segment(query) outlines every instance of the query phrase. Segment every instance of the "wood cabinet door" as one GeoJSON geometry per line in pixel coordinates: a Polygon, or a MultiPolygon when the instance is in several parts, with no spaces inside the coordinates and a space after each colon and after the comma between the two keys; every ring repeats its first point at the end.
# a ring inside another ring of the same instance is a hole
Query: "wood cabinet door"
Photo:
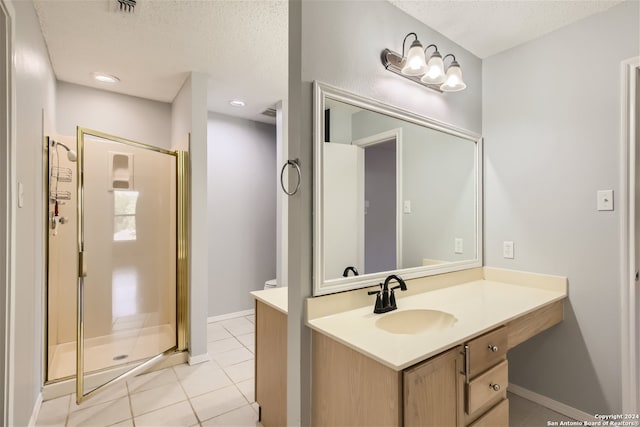
{"type": "Polygon", "coordinates": [[[404,425],[425,427],[432,426],[462,426],[464,422],[463,406],[464,402],[464,381],[462,347],[459,346],[433,358],[405,370],[403,376],[404,425]]]}
{"type": "Polygon", "coordinates": [[[286,385],[287,379],[287,316],[263,303],[256,301],[255,334],[255,398],[260,406],[261,420],[262,425],[266,427],[287,425],[286,403],[287,397],[286,385]]]}

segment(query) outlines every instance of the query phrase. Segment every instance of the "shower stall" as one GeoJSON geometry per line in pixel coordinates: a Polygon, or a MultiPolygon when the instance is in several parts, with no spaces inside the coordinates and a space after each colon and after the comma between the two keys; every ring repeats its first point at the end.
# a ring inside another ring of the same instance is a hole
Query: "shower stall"
{"type": "Polygon", "coordinates": [[[107,384],[145,369],[165,356],[187,349],[187,258],[186,249],[187,229],[188,161],[186,152],[174,152],[84,128],[78,128],[77,137],[58,137],[46,139],[47,273],[46,294],[45,378],[47,383],[75,379],[79,402],[107,384]]]}

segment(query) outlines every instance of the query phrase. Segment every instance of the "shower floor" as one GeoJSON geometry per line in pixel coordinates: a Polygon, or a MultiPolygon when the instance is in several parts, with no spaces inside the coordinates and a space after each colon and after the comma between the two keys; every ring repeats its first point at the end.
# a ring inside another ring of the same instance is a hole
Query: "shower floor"
{"type": "MultiPolygon", "coordinates": [[[[155,326],[143,327],[147,315],[142,314],[118,319],[113,323],[113,334],[87,339],[86,338],[84,350],[85,354],[84,361],[85,373],[126,364],[154,356],[176,345],[176,332],[173,326],[169,324],[155,326]]],[[[75,375],[76,365],[76,342],[72,341],[48,347],[52,355],[48,370],[48,380],[51,381],[75,375]]]]}

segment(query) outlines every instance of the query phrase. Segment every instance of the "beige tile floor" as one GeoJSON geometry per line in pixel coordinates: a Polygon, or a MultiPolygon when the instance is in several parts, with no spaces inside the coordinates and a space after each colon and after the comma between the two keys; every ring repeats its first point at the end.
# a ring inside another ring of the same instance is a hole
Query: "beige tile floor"
{"type": "Polygon", "coordinates": [[[116,385],[79,406],[75,404],[75,394],[44,402],[41,407],[36,426],[90,426],[95,427],[118,426],[256,426],[258,417],[254,394],[254,316],[246,316],[207,325],[208,351],[212,361],[192,366],[184,364],[132,378],[125,383],[116,385]]]}
{"type": "MultiPolygon", "coordinates": [[[[36,426],[89,426],[93,427],[122,426],[138,427],[147,426],[230,426],[259,426],[257,412],[258,408],[254,398],[254,316],[247,316],[211,324],[207,327],[209,362],[191,366],[184,364],[136,377],[112,388],[79,406],[75,405],[75,395],[69,395],[42,403],[36,426]]],[[[546,426],[548,421],[570,421],[571,419],[510,393],[510,427],[529,427],[546,426]]]]}

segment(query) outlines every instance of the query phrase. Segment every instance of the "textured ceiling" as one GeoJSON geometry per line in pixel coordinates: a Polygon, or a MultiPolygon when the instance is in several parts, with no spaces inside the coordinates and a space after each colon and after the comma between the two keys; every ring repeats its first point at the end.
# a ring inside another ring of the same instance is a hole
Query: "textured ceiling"
{"type": "MultiPolygon", "coordinates": [[[[286,0],[231,1],[227,0],[139,0],[132,14],[119,11],[117,0],[33,0],[56,76],[60,80],[165,102],[172,102],[190,70],[209,75],[208,107],[211,111],[273,123],[274,119],[261,115],[262,111],[286,97],[287,89],[288,4],[286,0]],[[118,76],[122,81],[115,86],[96,82],[90,76],[95,70],[118,76]],[[230,99],[240,99],[246,102],[246,108],[235,108],[228,105],[230,99]]],[[[617,4],[620,0],[595,1],[587,0],[434,0],[416,1],[390,0],[393,4],[482,58],[525,42],[591,14],[599,12],[617,4]]]]}
{"type": "Polygon", "coordinates": [[[33,0],[56,76],[60,80],[165,102],[172,102],[190,70],[209,75],[208,102],[209,110],[268,122],[275,122],[259,113],[287,96],[287,19],[288,6],[286,1],[248,1],[138,0],[133,13],[120,12],[117,0],[33,0]],[[95,70],[118,76],[122,81],[115,85],[97,83],[90,76],[95,70]],[[243,99],[247,105],[241,109],[227,105],[230,99],[243,99]]]}
{"type": "Polygon", "coordinates": [[[480,58],[485,58],[536,38],[590,15],[603,11],[619,3],[624,0],[602,0],[598,1],[588,0],[430,0],[426,1],[388,0],[394,5],[447,37],[480,58]]]}

